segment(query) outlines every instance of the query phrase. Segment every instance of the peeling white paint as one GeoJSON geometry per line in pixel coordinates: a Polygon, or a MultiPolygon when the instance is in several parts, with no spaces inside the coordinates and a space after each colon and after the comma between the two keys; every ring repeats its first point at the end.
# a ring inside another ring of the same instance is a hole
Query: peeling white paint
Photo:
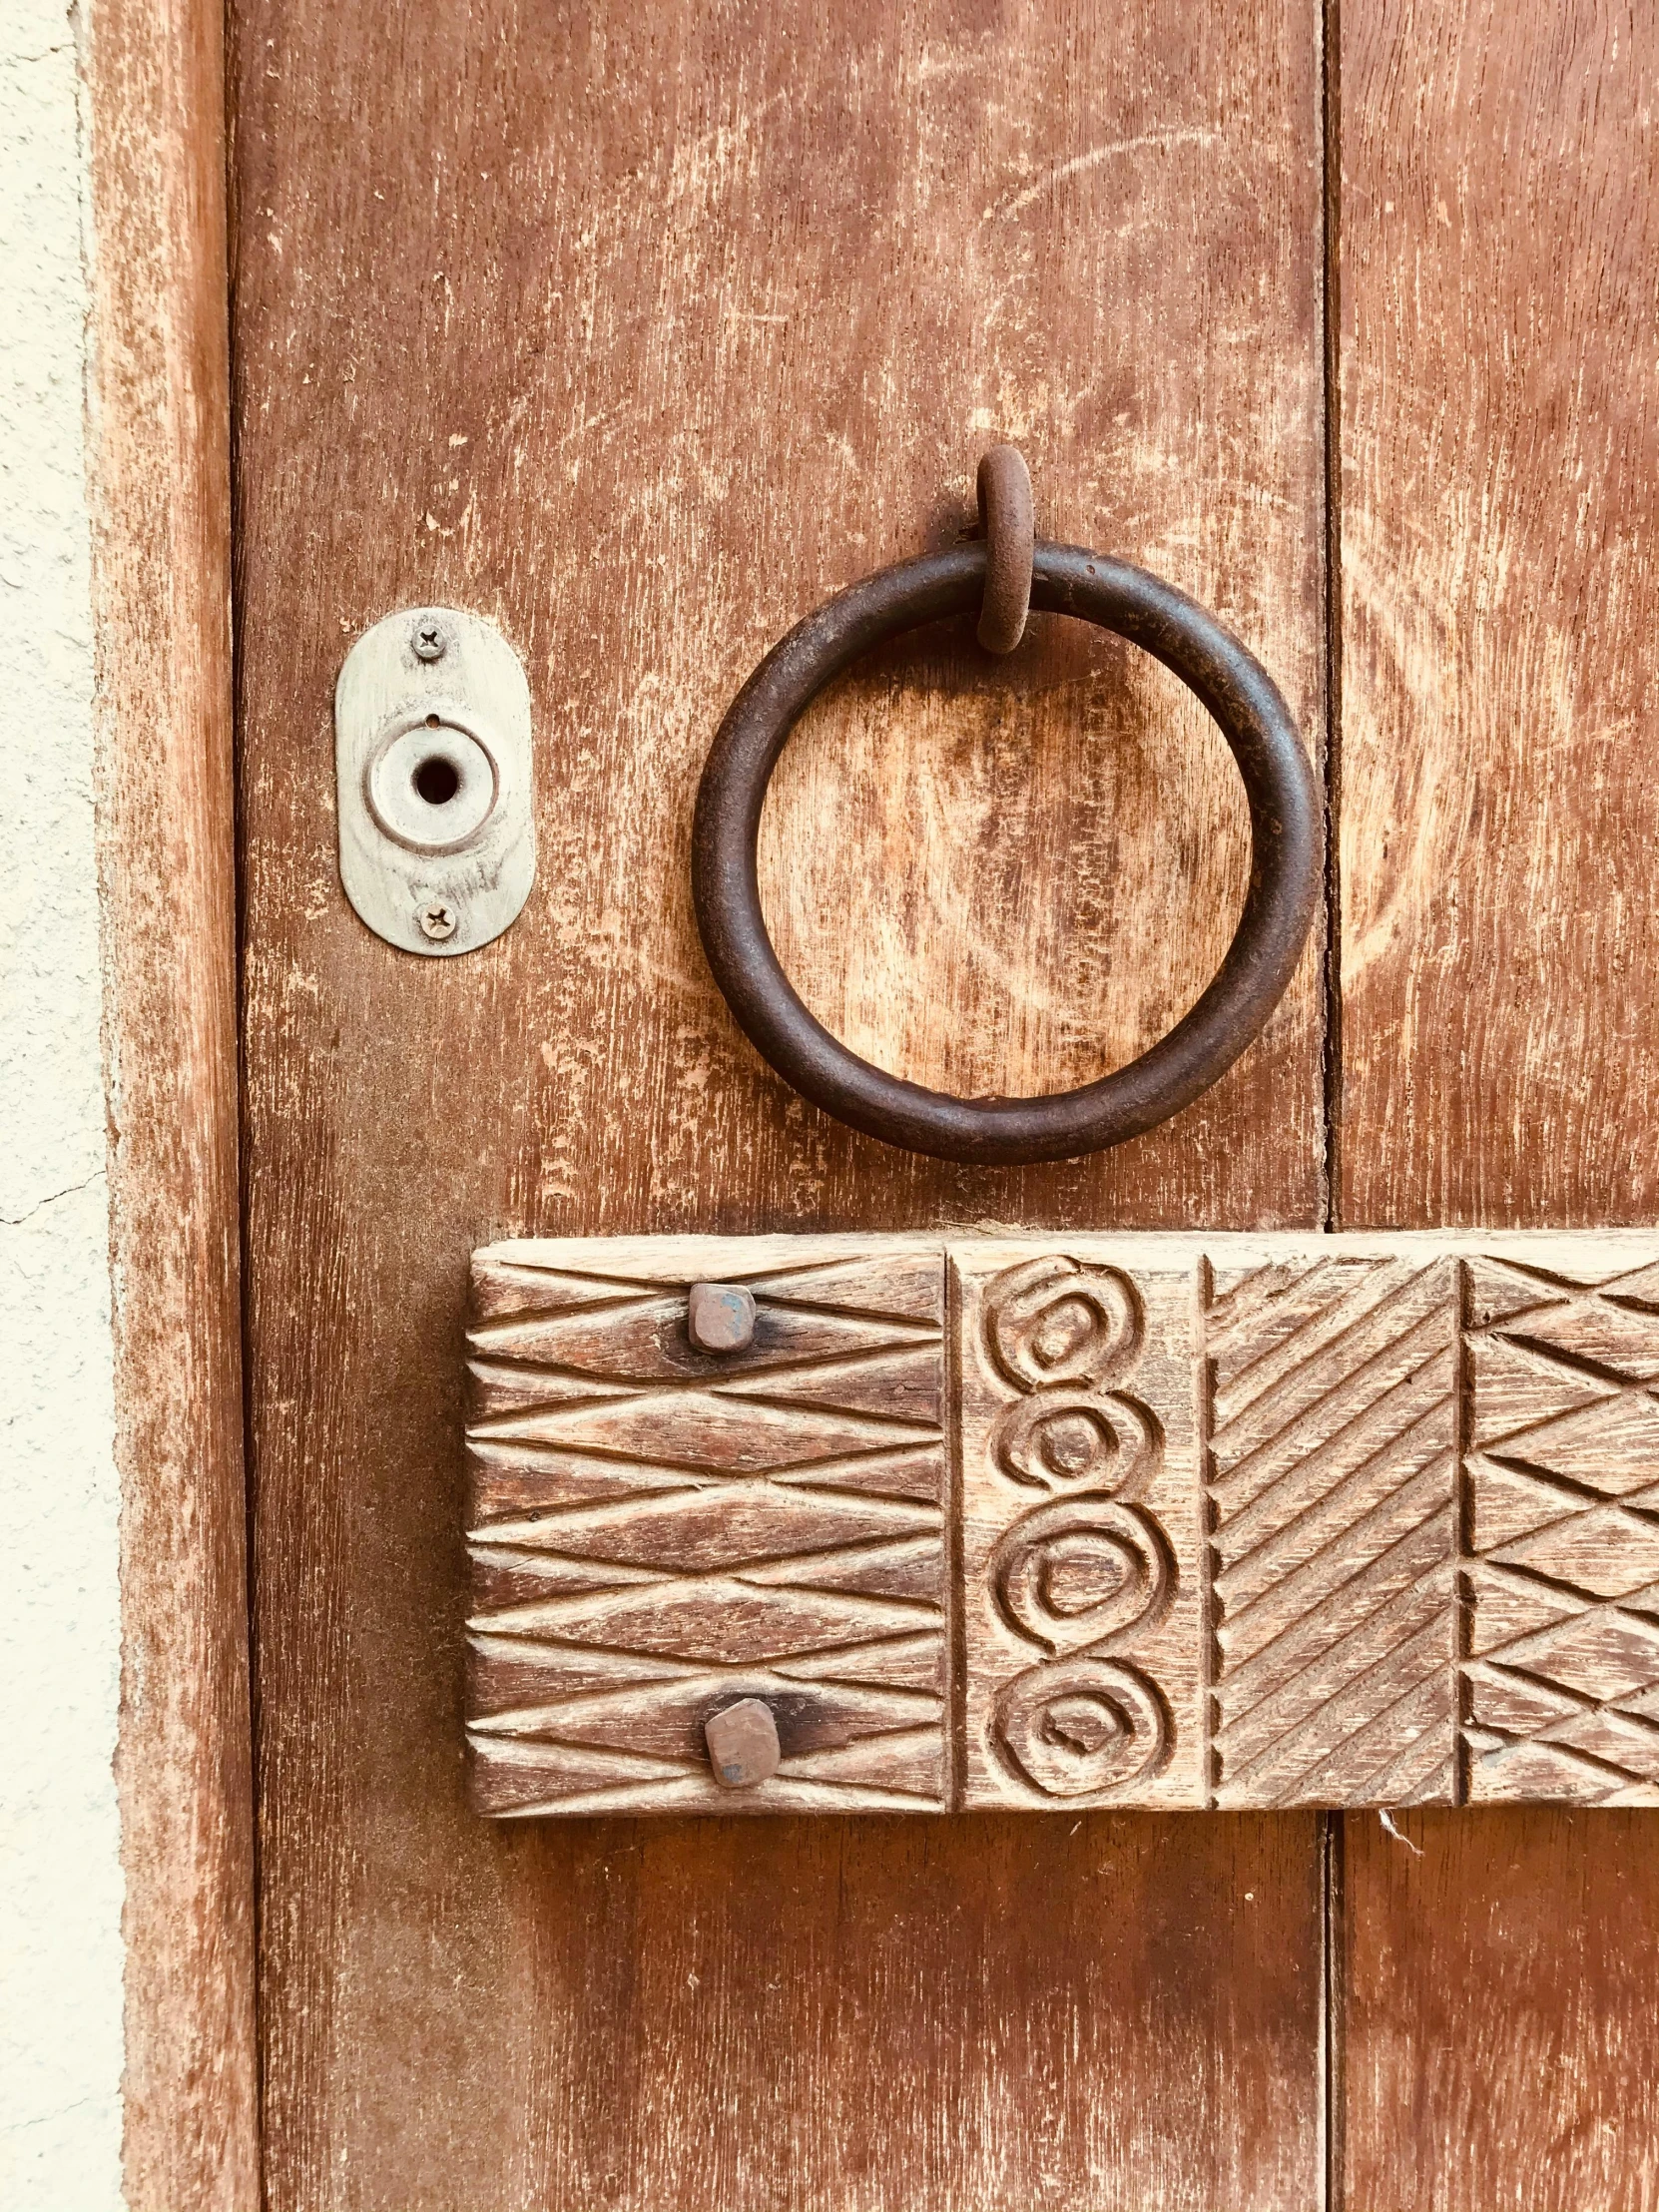
{"type": "Polygon", "coordinates": [[[74,16],[67,0],[9,0],[0,23],[0,628],[10,682],[0,752],[6,849],[0,905],[0,1093],[6,1108],[0,1156],[0,1485],[7,1537],[0,1549],[0,2202],[8,2212],[100,2212],[121,2205],[122,1976],[120,1827],[113,1771],[119,1700],[119,1493],[115,1462],[98,890],[94,835],[95,763],[89,507],[86,471],[87,182],[74,16]]]}

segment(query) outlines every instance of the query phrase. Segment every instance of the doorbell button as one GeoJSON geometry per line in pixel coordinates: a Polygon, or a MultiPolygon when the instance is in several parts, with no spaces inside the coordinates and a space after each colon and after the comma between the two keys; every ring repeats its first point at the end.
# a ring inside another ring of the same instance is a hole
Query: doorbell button
{"type": "Polygon", "coordinates": [[[395,947],[426,956],[451,957],[486,944],[512,924],[529,894],[535,869],[529,689],[521,662],[498,630],[475,615],[444,608],[416,608],[385,617],[355,642],[340,669],[335,691],[336,779],[340,875],[349,902],[368,927],[395,947]]]}

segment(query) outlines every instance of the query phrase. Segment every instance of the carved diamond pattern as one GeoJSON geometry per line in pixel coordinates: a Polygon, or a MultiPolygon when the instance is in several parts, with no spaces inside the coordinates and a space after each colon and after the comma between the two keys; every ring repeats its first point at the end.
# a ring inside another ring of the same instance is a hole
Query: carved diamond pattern
{"type": "Polygon", "coordinates": [[[1473,1557],[1466,1577],[1471,1616],[1463,1680],[1463,1737],[1470,1799],[1558,1797],[1586,1803],[1659,1803],[1659,1716],[1646,1709],[1659,1682],[1659,1406],[1651,1385],[1659,1376],[1659,1272],[1651,1267],[1586,1280],[1485,1258],[1469,1265],[1473,1448],[1465,1460],[1473,1557]]]}
{"type": "Polygon", "coordinates": [[[745,1283],[757,1300],[755,1343],[741,1354],[709,1355],[686,1331],[688,1279],[493,1262],[476,1269],[469,1712],[475,1796],[490,1813],[939,1808],[946,1785],[942,1388],[942,1253],[893,1250],[803,1265],[785,1244],[783,1263],[736,1265],[731,1247],[710,1256],[720,1280],[745,1283]],[[763,1801],[719,1789],[701,1737],[710,1713],[746,1695],[766,1696],[786,1753],[763,1801]]]}

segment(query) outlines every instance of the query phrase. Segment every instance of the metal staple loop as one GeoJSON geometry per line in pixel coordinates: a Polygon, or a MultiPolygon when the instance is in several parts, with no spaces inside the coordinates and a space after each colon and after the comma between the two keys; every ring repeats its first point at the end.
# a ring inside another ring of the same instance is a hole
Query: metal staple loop
{"type": "Polygon", "coordinates": [[[1011,652],[1023,637],[1031,596],[1034,554],[1034,506],[1031,479],[1025,459],[1016,446],[1005,443],[989,448],[978,463],[977,494],[980,522],[986,541],[986,576],[977,629],[978,643],[987,651],[1000,656],[1011,652]]]}

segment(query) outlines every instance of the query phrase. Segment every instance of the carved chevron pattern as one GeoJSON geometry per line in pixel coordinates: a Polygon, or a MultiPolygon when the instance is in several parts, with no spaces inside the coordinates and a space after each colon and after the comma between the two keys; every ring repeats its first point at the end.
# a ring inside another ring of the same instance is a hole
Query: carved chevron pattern
{"type": "Polygon", "coordinates": [[[1456,1345],[1455,1285],[1452,1262],[1353,1256],[1216,1271],[1204,1321],[1210,1408],[1209,1471],[1215,1632],[1212,1790],[1218,1805],[1388,1804],[1451,1796],[1453,1777],[1452,1678],[1456,1345]]]}
{"type": "Polygon", "coordinates": [[[1469,1537],[1467,1658],[1463,1670],[1463,1736],[1470,1798],[1548,1798],[1612,1804],[1659,1804],[1659,1265],[1575,1276],[1479,1257],[1468,1262],[1468,1340],[1473,1412],[1467,1468],[1469,1537]]]}
{"type": "Polygon", "coordinates": [[[687,1278],[492,1263],[475,1269],[469,1710],[475,1796],[490,1813],[938,1808],[945,1798],[942,1375],[942,1256],[937,1250],[720,1271],[756,1295],[756,1342],[744,1354],[708,1355],[686,1333],[687,1278]],[[777,1718],[784,1759],[761,1804],[714,1783],[701,1733],[709,1713],[743,1695],[764,1696],[777,1718]]]}

